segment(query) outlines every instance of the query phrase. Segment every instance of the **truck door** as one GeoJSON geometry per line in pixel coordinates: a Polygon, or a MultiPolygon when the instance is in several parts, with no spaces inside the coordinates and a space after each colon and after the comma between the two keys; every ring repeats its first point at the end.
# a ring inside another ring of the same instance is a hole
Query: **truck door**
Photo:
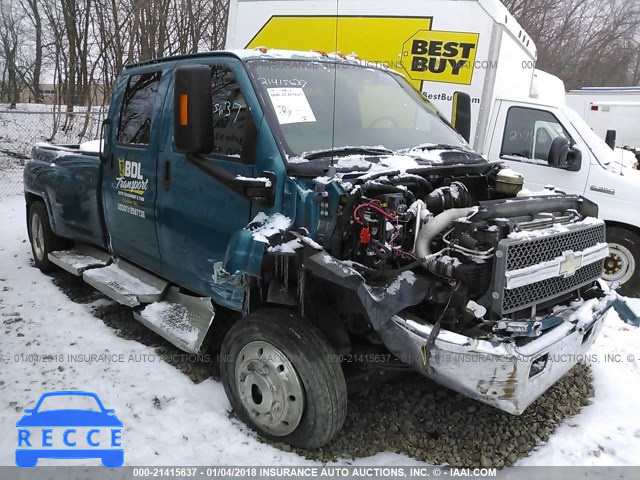
{"type": "Polygon", "coordinates": [[[114,253],[155,272],[159,273],[161,264],[156,229],[155,205],[156,201],[156,173],[158,149],[160,138],[160,114],[164,99],[163,90],[167,89],[162,80],[162,71],[152,70],[144,73],[121,77],[116,92],[122,97],[114,100],[113,105],[118,107],[111,114],[112,119],[110,159],[105,163],[103,197],[106,221],[110,238],[110,247],[114,253]]]}
{"type": "Polygon", "coordinates": [[[533,105],[501,101],[489,151],[489,160],[500,160],[506,163],[509,167],[525,176],[526,187],[532,190],[539,190],[551,184],[558,189],[567,193],[583,194],[587,180],[590,160],[589,151],[576,134],[572,134],[552,112],[533,105]],[[559,135],[565,137],[572,146],[576,142],[583,155],[582,168],[576,172],[550,167],[548,161],[551,144],[559,135]]]}
{"type": "MultiPolygon", "coordinates": [[[[197,293],[215,298],[218,303],[225,304],[225,297],[232,296],[231,292],[222,292],[212,279],[216,263],[223,261],[231,236],[237,231],[245,227],[251,220],[251,201],[233,192],[186,160],[185,156],[174,151],[172,134],[170,130],[165,138],[160,167],[162,181],[158,197],[157,210],[159,218],[158,231],[161,254],[163,261],[162,269],[164,277],[197,293]]],[[[212,64],[214,150],[208,155],[203,155],[206,159],[236,176],[255,177],[255,137],[257,124],[252,115],[254,105],[249,106],[238,78],[242,78],[246,83],[246,89],[250,90],[248,77],[239,61],[230,58],[212,64]]],[[[173,119],[173,103],[167,101],[165,118],[173,119]]],[[[172,86],[167,97],[173,98],[172,86]]]]}

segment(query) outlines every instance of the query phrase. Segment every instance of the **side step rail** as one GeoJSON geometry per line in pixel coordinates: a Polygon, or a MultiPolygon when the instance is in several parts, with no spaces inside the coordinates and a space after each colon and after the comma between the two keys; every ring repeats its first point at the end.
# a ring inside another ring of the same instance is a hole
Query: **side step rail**
{"type": "Polygon", "coordinates": [[[119,303],[132,307],[145,303],[153,303],[161,300],[169,284],[168,282],[122,259],[116,259],[110,266],[85,270],[82,274],[84,280],[98,290],[119,303]]]}
{"type": "Polygon", "coordinates": [[[87,245],[81,244],[70,250],[55,251],[48,254],[49,261],[63,269],[77,276],[81,276],[85,270],[93,268],[106,267],[111,261],[111,257],[109,253],[87,245]]]}
{"type": "Polygon", "coordinates": [[[184,294],[176,287],[170,287],[164,300],[148,305],[142,310],[134,312],[134,317],[142,323],[177,347],[190,353],[198,353],[206,335],[213,321],[215,314],[210,299],[206,297],[196,297],[184,294]]]}
{"type": "Polygon", "coordinates": [[[121,304],[131,307],[140,307],[134,310],[134,317],[151,330],[155,332],[177,347],[189,353],[199,353],[207,333],[213,321],[215,313],[210,298],[193,296],[181,293],[179,287],[169,287],[169,282],[146,271],[122,259],[114,259],[106,252],[87,245],[78,245],[73,250],[57,251],[49,254],[50,261],[68,272],[81,277],[94,288],[121,304]]]}

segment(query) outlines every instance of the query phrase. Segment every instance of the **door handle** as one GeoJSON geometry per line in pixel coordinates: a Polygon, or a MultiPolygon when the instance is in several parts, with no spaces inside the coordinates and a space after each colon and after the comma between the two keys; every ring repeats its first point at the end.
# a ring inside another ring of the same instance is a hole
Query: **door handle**
{"type": "Polygon", "coordinates": [[[170,179],[171,165],[169,160],[165,160],[164,163],[163,184],[164,190],[169,192],[170,188],[170,179]]]}

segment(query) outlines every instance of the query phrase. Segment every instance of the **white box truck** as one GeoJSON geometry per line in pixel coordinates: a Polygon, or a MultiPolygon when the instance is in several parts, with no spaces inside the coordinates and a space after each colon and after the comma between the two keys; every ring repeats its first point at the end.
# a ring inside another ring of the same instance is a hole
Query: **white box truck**
{"type": "Polygon", "coordinates": [[[615,142],[618,146],[633,150],[640,156],[640,87],[620,87],[616,88],[602,87],[590,87],[577,90],[573,90],[567,93],[567,105],[579,113],[582,117],[601,138],[606,138],[607,132],[611,131],[615,132],[615,142]]]}
{"type": "Polygon", "coordinates": [[[291,0],[285,1],[231,0],[226,44],[228,49],[260,48],[269,56],[269,49],[318,50],[342,55],[357,54],[365,67],[368,61],[387,66],[401,73],[456,126],[458,119],[451,117],[457,92],[467,93],[471,104],[471,129],[466,136],[472,147],[492,161],[501,161],[524,175],[528,189],[539,190],[551,185],[561,191],[579,194],[599,204],[601,217],[606,221],[611,252],[605,263],[605,279],[619,285],[622,294],[640,297],[640,213],[637,190],[640,180],[640,172],[628,167],[575,111],[566,106],[564,83],[556,77],[535,69],[537,55],[535,43],[498,0],[406,0],[391,2],[383,0],[291,0]]]}

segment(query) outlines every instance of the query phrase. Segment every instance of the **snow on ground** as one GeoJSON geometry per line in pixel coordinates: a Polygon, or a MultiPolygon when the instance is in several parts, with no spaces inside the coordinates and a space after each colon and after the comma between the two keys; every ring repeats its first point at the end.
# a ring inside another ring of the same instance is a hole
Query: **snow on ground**
{"type": "MultiPolygon", "coordinates": [[[[597,356],[597,361],[591,362],[593,371],[595,395],[593,402],[554,433],[546,444],[538,448],[533,455],[522,460],[516,465],[610,466],[615,465],[640,465],[640,415],[638,415],[638,404],[640,397],[640,328],[630,326],[622,322],[614,311],[606,317],[604,328],[589,354],[597,356]]],[[[636,311],[640,311],[640,299],[628,300],[636,311]]]]}
{"type": "MultiPolygon", "coordinates": [[[[42,393],[59,390],[82,390],[96,392],[107,408],[112,408],[124,425],[122,437],[126,465],[303,465],[312,463],[292,453],[287,453],[258,441],[254,433],[237,420],[229,418],[230,406],[221,384],[211,379],[196,385],[181,372],[159,358],[154,349],[133,341],[123,339],[90,312],[92,305],[75,304],[52,283],[51,279],[32,266],[30,246],[26,238],[26,226],[23,200],[21,196],[0,197],[0,325],[3,329],[0,346],[0,465],[13,465],[17,431],[15,424],[21,417],[25,408],[33,408],[42,393]],[[68,361],[68,355],[109,355],[113,360],[88,363],[68,361]],[[29,361],[33,355],[61,355],[64,361],[29,361]]],[[[357,463],[371,465],[398,465],[419,463],[396,454],[380,454],[357,463]]],[[[38,465],[60,465],[60,460],[40,460],[38,465]]],[[[85,465],[100,465],[99,460],[86,460],[85,465]]],[[[83,464],[75,459],[73,465],[83,464]]]]}
{"type": "Polygon", "coordinates": [[[99,134],[102,120],[104,115],[103,109],[93,107],[90,114],[86,114],[87,107],[75,107],[74,112],[70,114],[57,110],[52,105],[32,104],[18,104],[15,109],[9,109],[7,104],[0,104],[0,167],[7,164],[14,165],[18,161],[28,157],[32,146],[37,142],[47,142],[63,144],[74,144],[97,138],[99,134]],[[2,154],[9,155],[3,158],[2,154]]]}
{"type": "MultiPolygon", "coordinates": [[[[30,248],[27,242],[23,199],[20,195],[0,196],[0,324],[3,328],[0,346],[0,465],[13,465],[16,434],[15,425],[25,408],[32,408],[42,393],[59,390],[83,390],[96,392],[107,408],[113,408],[124,426],[122,435],[126,465],[305,465],[314,463],[292,453],[287,453],[259,442],[254,434],[238,421],[229,417],[230,407],[221,384],[211,379],[195,385],[187,376],[158,357],[153,348],[120,337],[91,313],[92,306],[74,303],[32,265],[30,248]],[[112,360],[89,363],[68,361],[68,354],[109,355],[112,360]],[[62,361],[34,361],[29,355],[63,355],[62,361]]],[[[517,465],[637,465],[640,460],[640,416],[636,414],[640,393],[640,329],[623,324],[614,312],[607,317],[605,327],[593,350],[599,360],[592,364],[596,394],[593,403],[557,430],[546,445],[538,447],[530,457],[521,460],[517,465]],[[606,354],[620,355],[618,362],[604,362],[606,354]]],[[[339,464],[373,465],[416,465],[416,460],[392,453],[382,453],[370,458],[340,461],[339,464]]],[[[60,460],[40,460],[39,465],[60,465],[60,460]]],[[[98,465],[99,460],[87,460],[85,464],[98,465]]],[[[634,300],[634,305],[640,312],[640,301],[634,300]]],[[[6,178],[1,171],[0,186],[6,178]]]]}

